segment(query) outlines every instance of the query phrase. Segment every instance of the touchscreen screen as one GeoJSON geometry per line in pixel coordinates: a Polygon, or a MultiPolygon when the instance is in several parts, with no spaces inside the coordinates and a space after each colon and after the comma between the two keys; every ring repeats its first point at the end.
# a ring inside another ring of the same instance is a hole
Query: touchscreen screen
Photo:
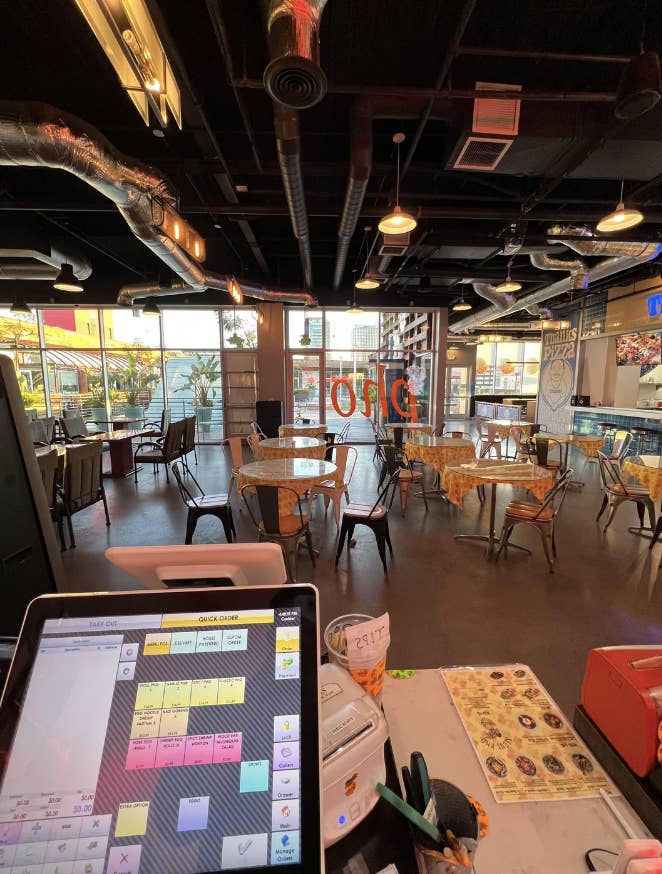
{"type": "Polygon", "coordinates": [[[300,861],[300,734],[301,730],[300,609],[294,608],[218,612],[47,619],[43,626],[19,722],[11,746],[0,791],[0,868],[29,874],[181,874],[285,865],[300,861]]]}

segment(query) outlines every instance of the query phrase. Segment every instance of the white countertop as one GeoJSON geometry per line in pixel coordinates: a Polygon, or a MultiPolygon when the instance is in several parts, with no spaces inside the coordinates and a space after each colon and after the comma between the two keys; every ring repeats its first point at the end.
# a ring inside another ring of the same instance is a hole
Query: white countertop
{"type": "Polygon", "coordinates": [[[610,415],[652,419],[658,421],[662,421],[662,409],[658,408],[618,408],[607,406],[568,406],[567,409],[573,412],[590,412],[603,414],[606,418],[610,415]]]}

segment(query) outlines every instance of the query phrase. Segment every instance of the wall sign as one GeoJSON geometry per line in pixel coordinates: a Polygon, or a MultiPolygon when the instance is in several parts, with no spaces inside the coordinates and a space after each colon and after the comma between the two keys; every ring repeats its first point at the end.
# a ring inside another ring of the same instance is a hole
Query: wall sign
{"type": "MultiPolygon", "coordinates": [[[[350,378],[346,376],[332,377],[330,394],[332,406],[337,414],[344,418],[349,418],[356,412],[357,402],[356,394],[350,378]],[[337,396],[341,386],[344,386],[349,396],[349,406],[348,410],[342,410],[337,396]]],[[[415,395],[411,391],[408,382],[403,379],[398,379],[393,382],[390,389],[390,402],[395,413],[403,419],[418,422],[417,411],[415,395]],[[398,390],[401,386],[408,394],[408,409],[403,411],[398,396],[398,390]]],[[[380,364],[378,368],[378,381],[370,380],[363,380],[363,401],[365,409],[360,411],[367,419],[372,417],[371,389],[376,387],[378,402],[383,416],[387,420],[389,415],[388,403],[384,373],[387,369],[386,365],[380,364]]]]}
{"type": "Polygon", "coordinates": [[[662,293],[656,293],[647,297],[647,309],[649,318],[656,318],[662,314],[662,293]]]}
{"type": "Polygon", "coordinates": [[[563,329],[543,331],[541,365],[537,415],[538,422],[545,424],[552,430],[565,431],[571,422],[571,413],[567,408],[574,390],[576,371],[578,339],[578,314],[574,313],[569,320],[571,326],[563,329]]]}

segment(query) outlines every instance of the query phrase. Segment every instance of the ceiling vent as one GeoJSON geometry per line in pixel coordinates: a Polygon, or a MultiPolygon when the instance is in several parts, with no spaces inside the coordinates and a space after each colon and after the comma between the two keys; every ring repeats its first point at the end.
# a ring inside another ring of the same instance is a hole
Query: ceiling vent
{"type": "MultiPolygon", "coordinates": [[[[497,135],[516,136],[518,131],[521,100],[476,98],[474,104],[472,132],[497,135]]],[[[476,82],[476,91],[521,91],[522,85],[514,85],[494,83],[476,82]]]]}
{"type": "Polygon", "coordinates": [[[378,254],[389,256],[403,256],[406,252],[410,244],[410,233],[404,234],[384,234],[382,244],[378,254]]]}
{"type": "Polygon", "coordinates": [[[462,147],[453,165],[453,169],[483,171],[493,171],[501,161],[513,142],[511,139],[479,137],[469,136],[462,147]]]}

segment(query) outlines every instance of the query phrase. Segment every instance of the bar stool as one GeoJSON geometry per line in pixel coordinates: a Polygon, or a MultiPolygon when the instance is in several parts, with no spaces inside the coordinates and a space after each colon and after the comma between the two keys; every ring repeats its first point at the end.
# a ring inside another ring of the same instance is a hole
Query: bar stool
{"type": "Polygon", "coordinates": [[[635,455],[641,455],[645,449],[649,449],[651,445],[652,433],[649,429],[642,427],[633,427],[631,431],[634,436],[635,448],[635,455]]]}
{"type": "Polygon", "coordinates": [[[600,422],[596,424],[599,431],[600,431],[605,442],[605,449],[604,447],[605,454],[609,454],[607,450],[611,451],[611,444],[612,446],[615,433],[618,427],[615,423],[609,422],[600,422]],[[608,447],[608,442],[611,438],[611,443],[608,447]]]}

